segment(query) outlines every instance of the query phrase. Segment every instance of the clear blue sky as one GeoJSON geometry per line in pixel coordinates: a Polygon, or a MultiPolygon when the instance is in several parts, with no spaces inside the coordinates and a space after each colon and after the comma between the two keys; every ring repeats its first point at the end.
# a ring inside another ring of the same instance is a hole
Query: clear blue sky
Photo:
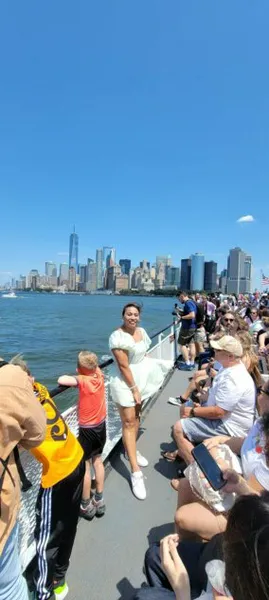
{"type": "Polygon", "coordinates": [[[7,280],[4,272],[25,273],[31,268],[44,269],[44,260],[63,261],[68,250],[68,238],[74,222],[80,237],[80,260],[95,256],[95,248],[105,245],[117,246],[117,258],[131,257],[135,263],[144,258],[154,261],[156,254],[172,254],[174,265],[193,252],[201,252],[224,267],[229,248],[238,245],[251,254],[257,271],[262,267],[269,276],[268,232],[269,210],[269,95],[268,36],[269,0],[142,0],[58,1],[12,0],[0,6],[0,132],[0,189],[1,209],[0,262],[1,280],[7,280]],[[237,224],[237,219],[244,215],[254,215],[254,223],[237,224]]]}

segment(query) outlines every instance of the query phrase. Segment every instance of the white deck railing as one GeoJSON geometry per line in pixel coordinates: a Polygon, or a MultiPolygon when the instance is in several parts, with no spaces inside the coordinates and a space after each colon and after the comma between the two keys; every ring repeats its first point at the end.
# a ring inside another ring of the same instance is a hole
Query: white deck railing
{"type": "MultiPolygon", "coordinates": [[[[35,555],[35,542],[34,538],[35,520],[35,509],[37,497],[40,486],[41,473],[42,467],[29,452],[22,452],[21,457],[23,466],[29,479],[33,486],[26,492],[22,493],[22,499],[19,520],[20,534],[19,538],[21,562],[23,570],[25,569],[35,555]]],[[[105,383],[107,410],[107,439],[103,454],[104,461],[108,457],[110,453],[121,438],[121,423],[118,411],[110,395],[109,384],[109,366],[104,371],[106,381],[105,383]]],[[[169,360],[174,362],[176,345],[173,338],[174,330],[173,325],[171,327],[158,335],[157,342],[149,351],[148,355],[154,358],[169,360]]],[[[77,411],[76,404],[67,409],[63,414],[68,425],[75,435],[78,435],[78,426],[77,411]]]]}

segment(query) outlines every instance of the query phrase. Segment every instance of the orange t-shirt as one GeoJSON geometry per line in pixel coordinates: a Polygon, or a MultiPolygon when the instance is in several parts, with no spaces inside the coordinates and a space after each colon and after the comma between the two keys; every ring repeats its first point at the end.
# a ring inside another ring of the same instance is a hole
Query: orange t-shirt
{"type": "Polygon", "coordinates": [[[89,375],[78,375],[77,378],[79,391],[78,412],[79,425],[82,427],[93,427],[103,422],[106,418],[106,409],[105,392],[104,377],[99,367],[98,367],[89,375]]]}

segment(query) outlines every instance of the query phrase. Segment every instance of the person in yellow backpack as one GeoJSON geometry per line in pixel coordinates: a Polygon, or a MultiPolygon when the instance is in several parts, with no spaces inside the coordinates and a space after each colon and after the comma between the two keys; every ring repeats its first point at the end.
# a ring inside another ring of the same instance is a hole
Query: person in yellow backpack
{"type": "Polygon", "coordinates": [[[43,465],[41,483],[36,506],[36,526],[35,530],[36,550],[36,555],[26,572],[26,576],[30,591],[34,589],[35,600],[63,600],[68,592],[68,587],[65,581],[66,572],[68,568],[77,528],[85,469],[84,456],[83,450],[61,415],[45,386],[34,381],[26,364],[21,357],[16,357],[11,361],[27,372],[32,381],[34,393],[46,412],[47,420],[46,436],[44,440],[38,447],[31,450],[32,454],[43,465]]]}

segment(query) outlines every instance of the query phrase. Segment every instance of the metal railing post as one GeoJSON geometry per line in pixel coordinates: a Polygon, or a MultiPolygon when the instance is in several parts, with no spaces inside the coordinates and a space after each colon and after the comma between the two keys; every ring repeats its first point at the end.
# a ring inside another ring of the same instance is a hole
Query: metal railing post
{"type": "Polygon", "coordinates": [[[176,329],[176,326],[177,322],[175,318],[173,321],[173,325],[174,343],[174,362],[176,362],[178,355],[177,335],[176,329]]]}

